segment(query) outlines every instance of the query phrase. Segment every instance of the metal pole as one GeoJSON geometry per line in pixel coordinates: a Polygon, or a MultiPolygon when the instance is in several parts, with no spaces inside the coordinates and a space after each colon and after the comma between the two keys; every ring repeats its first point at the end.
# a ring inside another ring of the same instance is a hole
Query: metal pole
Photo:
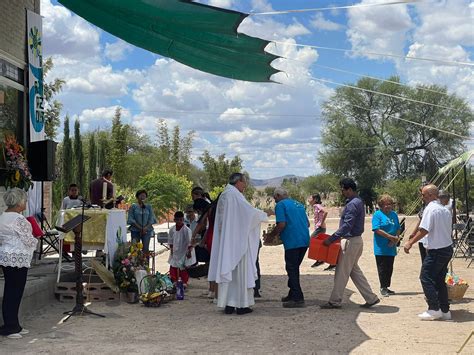
{"type": "Polygon", "coordinates": [[[469,223],[469,204],[468,191],[467,172],[467,167],[465,164],[463,170],[464,174],[464,191],[465,197],[466,215],[466,223],[469,223]]]}

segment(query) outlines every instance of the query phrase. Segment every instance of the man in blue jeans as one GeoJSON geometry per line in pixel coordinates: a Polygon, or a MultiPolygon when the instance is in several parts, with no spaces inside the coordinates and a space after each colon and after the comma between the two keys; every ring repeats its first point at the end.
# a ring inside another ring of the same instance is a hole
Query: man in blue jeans
{"type": "Polygon", "coordinates": [[[430,184],[423,187],[421,194],[426,206],[418,230],[413,238],[407,241],[403,248],[407,254],[414,243],[426,236],[426,248],[427,254],[423,261],[422,267],[420,275],[420,279],[428,305],[428,310],[418,315],[421,320],[451,320],[451,314],[449,307],[448,294],[445,279],[446,274],[448,270],[448,265],[453,253],[451,233],[452,233],[452,217],[450,212],[439,202],[438,197],[439,191],[435,185],[430,184]]]}
{"type": "Polygon", "coordinates": [[[279,234],[284,246],[286,270],[288,275],[288,283],[289,291],[288,295],[282,298],[283,307],[288,308],[295,308],[304,307],[304,296],[300,284],[300,266],[309,245],[309,223],[304,206],[300,203],[289,198],[286,190],[282,188],[276,188],[274,192],[274,197],[276,204],[275,210],[276,218],[276,227],[267,235],[266,239],[270,241],[279,234]]]}

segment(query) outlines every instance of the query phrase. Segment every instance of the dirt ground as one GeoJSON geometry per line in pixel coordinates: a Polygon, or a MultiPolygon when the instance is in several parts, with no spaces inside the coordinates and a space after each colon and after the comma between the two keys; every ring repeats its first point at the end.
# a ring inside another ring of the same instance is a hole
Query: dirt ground
{"type": "MultiPolygon", "coordinates": [[[[60,323],[62,312],[72,308],[72,303],[54,303],[44,308],[33,317],[28,318],[23,324],[31,333],[20,340],[0,339],[0,354],[50,353],[61,354],[97,354],[132,353],[149,354],[172,353],[264,353],[331,354],[335,353],[372,354],[400,353],[409,354],[454,354],[474,329],[474,285],[469,289],[463,301],[452,303],[453,320],[448,322],[437,321],[425,322],[418,320],[417,314],[426,309],[419,280],[420,259],[417,249],[407,256],[403,251],[396,257],[392,288],[398,294],[382,299],[382,303],[367,311],[358,306],[364,301],[350,281],[347,286],[343,308],[339,310],[320,310],[319,305],[327,301],[333,285],[333,272],[323,271],[323,267],[311,269],[312,260],[305,259],[301,267],[301,281],[306,300],[306,309],[283,309],[279,298],[287,293],[283,254],[283,247],[262,247],[260,256],[262,273],[262,298],[257,300],[253,313],[246,315],[226,315],[201,294],[207,289],[206,279],[192,279],[184,301],[173,301],[158,308],[146,308],[141,305],[116,302],[93,303],[89,308],[95,312],[104,314],[106,318],[90,316],[74,317],[65,323],[60,323]]],[[[365,248],[360,264],[374,291],[378,292],[379,288],[370,230],[370,219],[366,219],[365,248]]],[[[466,260],[456,259],[454,269],[458,275],[474,283],[473,266],[469,271],[466,260]]],[[[160,256],[157,262],[158,271],[167,271],[167,253],[160,256]]],[[[474,354],[474,337],[463,350],[462,354],[474,354]]],[[[329,233],[337,228],[337,218],[330,218],[328,226],[329,233]]],[[[408,225],[408,231],[413,224],[414,219],[408,225]]]]}

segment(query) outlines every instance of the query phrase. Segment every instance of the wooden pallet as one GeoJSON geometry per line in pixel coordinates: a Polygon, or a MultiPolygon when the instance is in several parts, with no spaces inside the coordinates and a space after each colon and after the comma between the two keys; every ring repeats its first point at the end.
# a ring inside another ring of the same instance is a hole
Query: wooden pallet
{"type": "MultiPolygon", "coordinates": [[[[112,291],[109,286],[104,283],[98,278],[92,278],[91,281],[97,281],[88,283],[86,282],[83,283],[83,290],[84,298],[88,301],[104,301],[119,300],[119,294],[112,291]]],[[[55,287],[55,293],[59,298],[60,302],[74,301],[76,294],[76,282],[58,282],[55,287]]]]}

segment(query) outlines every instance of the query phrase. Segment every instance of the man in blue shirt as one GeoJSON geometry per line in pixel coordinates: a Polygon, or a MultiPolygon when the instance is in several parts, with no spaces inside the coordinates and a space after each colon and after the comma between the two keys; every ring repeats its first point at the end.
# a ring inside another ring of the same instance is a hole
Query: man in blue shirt
{"type": "Polygon", "coordinates": [[[323,309],[334,309],[341,308],[343,293],[350,277],[357,288],[367,302],[360,307],[369,308],[380,302],[379,298],[373,292],[368,282],[358,264],[358,260],[362,254],[363,248],[363,241],[361,236],[364,230],[365,210],[363,202],[357,194],[357,186],[353,179],[349,178],[344,178],[340,181],[341,191],[346,200],[346,205],[340,219],[339,228],[333,235],[324,241],[324,245],[328,246],[335,241],[341,239],[341,248],[336,269],[334,281],[334,286],[328,303],[319,306],[323,309]]]}
{"type": "Polygon", "coordinates": [[[309,245],[309,223],[304,206],[300,203],[289,198],[286,190],[282,188],[276,188],[274,192],[274,198],[276,202],[275,212],[276,216],[276,228],[266,236],[267,240],[272,240],[275,236],[279,234],[284,246],[286,270],[288,275],[288,283],[289,291],[288,295],[282,298],[283,307],[288,308],[304,307],[304,296],[300,286],[300,273],[299,268],[309,245]]]}

